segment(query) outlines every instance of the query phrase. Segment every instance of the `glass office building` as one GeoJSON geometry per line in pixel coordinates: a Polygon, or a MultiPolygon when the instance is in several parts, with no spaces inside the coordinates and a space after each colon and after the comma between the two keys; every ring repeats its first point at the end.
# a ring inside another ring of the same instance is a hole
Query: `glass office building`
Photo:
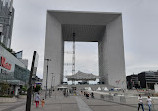
{"type": "Polygon", "coordinates": [[[14,8],[12,7],[13,1],[14,0],[0,0],[0,41],[5,47],[10,48],[11,44],[12,34],[13,23],[14,15],[14,8]]]}

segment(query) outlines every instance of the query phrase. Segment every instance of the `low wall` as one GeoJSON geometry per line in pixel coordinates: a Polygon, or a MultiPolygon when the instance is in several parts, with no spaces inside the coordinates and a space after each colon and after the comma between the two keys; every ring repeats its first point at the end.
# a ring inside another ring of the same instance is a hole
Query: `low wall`
{"type": "Polygon", "coordinates": [[[18,98],[25,99],[27,98],[27,95],[19,95],[18,98]]]}
{"type": "Polygon", "coordinates": [[[0,97],[0,103],[15,102],[17,102],[17,98],[13,97],[13,98],[4,97],[0,97]]]}
{"type": "Polygon", "coordinates": [[[127,102],[125,96],[119,96],[109,95],[111,94],[108,95],[104,94],[106,95],[102,94],[95,94],[95,97],[98,99],[100,99],[114,102],[121,103],[125,103],[126,105],[127,102]],[[96,95],[97,95],[97,96],[96,97],[96,95]]]}
{"type": "MultiPolygon", "coordinates": [[[[123,104],[137,107],[138,101],[138,97],[136,96],[131,96],[117,95],[112,94],[108,93],[100,92],[95,92],[94,90],[93,94],[94,92],[94,97],[97,99],[101,99],[106,101],[113,102],[120,104],[123,104]]],[[[154,106],[156,110],[157,109],[156,111],[158,111],[158,98],[151,97],[154,102],[154,106]]],[[[147,105],[146,101],[147,97],[143,97],[143,102],[145,107],[148,109],[146,103],[147,105]]],[[[90,93],[93,91],[88,91],[90,93]]]]}

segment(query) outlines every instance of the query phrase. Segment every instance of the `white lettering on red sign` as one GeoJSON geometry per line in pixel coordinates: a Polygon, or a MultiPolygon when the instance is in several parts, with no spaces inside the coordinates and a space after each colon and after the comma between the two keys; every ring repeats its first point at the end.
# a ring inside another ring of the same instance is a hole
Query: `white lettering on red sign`
{"type": "Polygon", "coordinates": [[[1,57],[1,66],[5,68],[6,69],[11,70],[11,64],[7,63],[6,62],[6,58],[5,57],[1,57]]]}

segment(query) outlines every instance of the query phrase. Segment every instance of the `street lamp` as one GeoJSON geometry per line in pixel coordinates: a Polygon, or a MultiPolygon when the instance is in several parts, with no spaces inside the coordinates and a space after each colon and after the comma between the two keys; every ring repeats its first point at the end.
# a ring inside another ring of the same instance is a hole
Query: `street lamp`
{"type": "Polygon", "coordinates": [[[52,92],[52,88],[53,76],[54,73],[50,73],[52,74],[51,86],[51,94],[52,92]]]}
{"type": "Polygon", "coordinates": [[[55,74],[54,76],[54,82],[53,80],[54,84],[55,96],[55,100],[56,98],[56,90],[57,90],[55,86],[55,74]]]}
{"type": "Polygon", "coordinates": [[[46,80],[46,87],[45,96],[45,100],[47,96],[47,86],[48,74],[48,62],[52,60],[50,59],[45,59],[47,62],[47,67],[46,80]]]}

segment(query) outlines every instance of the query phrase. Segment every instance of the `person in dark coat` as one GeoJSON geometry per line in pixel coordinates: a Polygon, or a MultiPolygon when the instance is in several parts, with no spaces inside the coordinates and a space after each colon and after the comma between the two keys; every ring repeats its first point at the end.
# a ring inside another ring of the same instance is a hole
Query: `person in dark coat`
{"type": "Polygon", "coordinates": [[[86,93],[86,98],[89,99],[89,93],[86,93]]]}
{"type": "Polygon", "coordinates": [[[91,98],[94,98],[94,93],[92,91],[91,96],[91,98]]]}

